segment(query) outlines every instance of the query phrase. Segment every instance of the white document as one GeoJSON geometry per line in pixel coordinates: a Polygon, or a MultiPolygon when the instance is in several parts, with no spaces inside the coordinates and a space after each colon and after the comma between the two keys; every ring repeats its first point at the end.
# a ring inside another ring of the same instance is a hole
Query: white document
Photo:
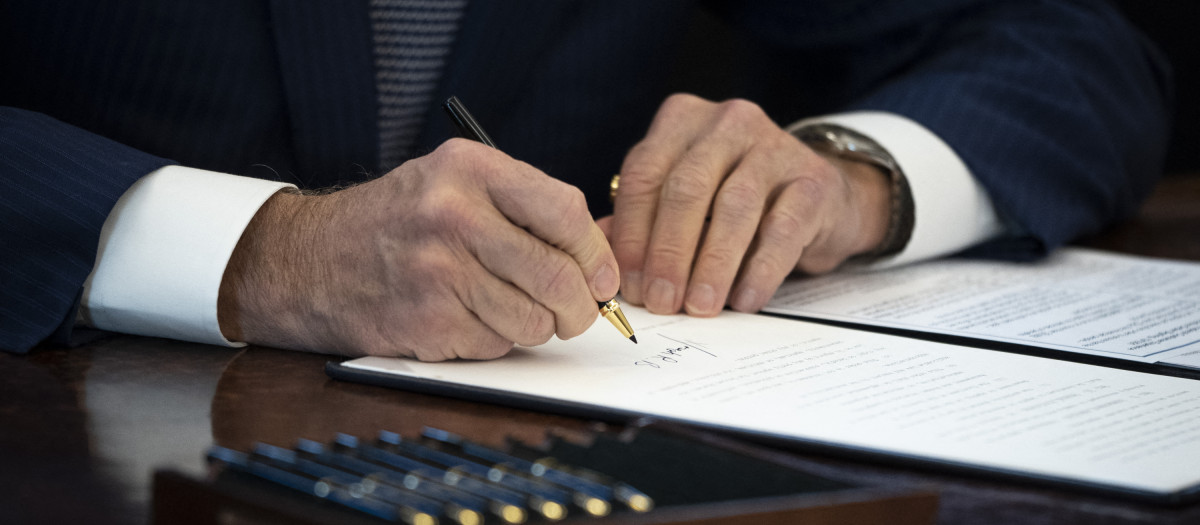
{"type": "Polygon", "coordinates": [[[840,273],[817,277],[791,279],[782,286],[764,311],[792,316],[824,319],[1022,344],[1051,349],[1191,368],[1200,368],[1200,264],[1123,255],[1079,248],[1066,248],[1040,262],[1026,263],[962,260],[943,260],[869,273],[840,273]]]}
{"type": "Polygon", "coordinates": [[[640,308],[625,308],[642,344],[632,345],[602,320],[577,339],[551,342],[533,349],[519,348],[499,360],[426,363],[402,359],[368,357],[345,362],[348,367],[592,406],[812,443],[1090,485],[1160,497],[1195,491],[1200,483],[1200,382],[1055,360],[934,343],[774,317],[725,312],[713,319],[653,315],[640,308]]]}

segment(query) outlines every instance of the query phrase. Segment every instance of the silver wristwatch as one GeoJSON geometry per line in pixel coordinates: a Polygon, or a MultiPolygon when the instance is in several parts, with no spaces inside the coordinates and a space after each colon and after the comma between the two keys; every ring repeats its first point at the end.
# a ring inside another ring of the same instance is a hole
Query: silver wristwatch
{"type": "Polygon", "coordinates": [[[889,176],[891,185],[889,222],[885,236],[877,249],[860,257],[877,258],[897,253],[905,247],[911,237],[915,216],[914,206],[909,186],[905,177],[894,158],[879,144],[863,134],[836,124],[816,123],[791,130],[792,134],[815,151],[870,164],[876,166],[889,176]]]}

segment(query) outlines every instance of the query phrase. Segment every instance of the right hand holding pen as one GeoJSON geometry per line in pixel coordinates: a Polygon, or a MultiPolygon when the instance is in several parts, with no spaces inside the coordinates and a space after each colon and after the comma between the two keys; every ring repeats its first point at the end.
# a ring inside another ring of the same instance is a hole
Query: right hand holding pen
{"type": "Polygon", "coordinates": [[[429,155],[408,162],[377,180],[320,197],[281,193],[270,198],[250,224],[234,251],[221,286],[218,315],[222,331],[229,339],[285,348],[356,355],[409,356],[428,361],[455,358],[487,359],[504,355],[514,344],[537,345],[557,334],[563,340],[583,333],[597,318],[596,302],[611,299],[618,291],[617,263],[604,236],[590,216],[582,192],[494,149],[469,140],[451,139],[429,155]]]}

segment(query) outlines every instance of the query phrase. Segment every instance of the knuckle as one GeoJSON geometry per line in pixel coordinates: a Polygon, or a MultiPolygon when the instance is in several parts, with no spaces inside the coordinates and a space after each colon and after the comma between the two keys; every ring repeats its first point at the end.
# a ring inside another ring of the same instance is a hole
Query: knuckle
{"type": "Polygon", "coordinates": [[[786,275],[796,265],[797,261],[789,261],[785,260],[784,252],[780,250],[764,250],[757,254],[754,262],[751,267],[751,275],[760,281],[766,281],[775,279],[776,277],[786,275]]]}
{"type": "Polygon", "coordinates": [[[781,271],[775,269],[763,260],[756,257],[755,260],[748,262],[738,279],[739,288],[750,288],[758,290],[764,290],[770,288],[770,283],[775,281],[776,285],[792,270],[792,265],[781,271]]]}
{"type": "MultiPolygon", "coordinates": [[[[416,304],[421,305],[436,302],[432,296],[440,285],[435,283],[444,283],[450,281],[456,272],[456,265],[454,259],[440,250],[428,249],[420,249],[415,251],[406,270],[413,277],[407,280],[414,289],[413,299],[416,304]]],[[[421,326],[430,326],[426,323],[421,326]]]]}
{"type": "Polygon", "coordinates": [[[621,168],[621,195],[642,193],[657,187],[658,181],[669,168],[670,160],[663,155],[662,151],[647,143],[643,142],[631,148],[621,168]]]}
{"type": "Polygon", "coordinates": [[[740,182],[731,182],[722,186],[715,199],[715,205],[724,214],[728,214],[739,220],[758,219],[756,211],[761,208],[761,203],[765,201],[766,196],[757,185],[740,182]]]}
{"type": "Polygon", "coordinates": [[[418,353],[418,358],[423,361],[442,361],[465,357],[462,348],[470,350],[473,340],[474,333],[479,329],[475,327],[458,327],[448,326],[443,322],[435,322],[428,327],[441,327],[437,332],[426,331],[431,334],[425,347],[424,352],[418,353]],[[463,346],[465,340],[467,346],[463,346]]]}
{"type": "Polygon", "coordinates": [[[827,273],[832,271],[838,267],[842,262],[839,258],[823,254],[819,254],[802,257],[796,267],[805,273],[814,275],[827,273]]]}
{"type": "Polygon", "coordinates": [[[612,250],[619,267],[624,268],[640,268],[644,259],[647,244],[646,238],[637,238],[629,236],[618,236],[612,242],[612,250]]]}
{"type": "Polygon", "coordinates": [[[555,322],[554,317],[545,307],[529,301],[529,307],[523,317],[523,325],[520,330],[521,339],[515,342],[522,345],[533,346],[543,344],[553,336],[555,331],[555,322]]]}
{"type": "Polygon", "coordinates": [[[700,97],[689,93],[680,92],[672,94],[666,98],[662,106],[662,111],[687,111],[701,104],[708,102],[700,97]]]}
{"type": "Polygon", "coordinates": [[[786,242],[794,239],[800,230],[804,227],[806,222],[797,209],[792,206],[781,205],[772,210],[763,221],[763,234],[765,242],[786,242]]]}
{"type": "Polygon", "coordinates": [[[501,357],[508,353],[513,348],[513,343],[489,330],[478,330],[474,337],[465,338],[466,344],[458,347],[451,352],[455,357],[473,360],[489,360],[501,357]]]}
{"type": "Polygon", "coordinates": [[[475,141],[462,138],[452,138],[441,144],[431,155],[434,159],[437,170],[436,175],[445,179],[446,172],[470,179],[488,176],[502,171],[496,169],[498,160],[504,155],[497,150],[475,141]]]}
{"type": "Polygon", "coordinates": [[[767,276],[779,274],[785,274],[797,265],[801,255],[797,250],[789,249],[788,247],[800,242],[795,234],[778,229],[764,229],[759,236],[759,246],[761,247],[755,255],[753,268],[761,271],[756,275],[767,276]]]}
{"type": "Polygon", "coordinates": [[[674,93],[666,98],[660,106],[653,120],[649,134],[653,135],[657,132],[673,127],[678,122],[694,119],[697,114],[702,114],[707,111],[706,106],[711,106],[713,103],[695,95],[687,93],[674,93]]]}
{"type": "Polygon", "coordinates": [[[630,224],[624,227],[615,227],[609,240],[610,246],[619,268],[627,270],[641,267],[649,244],[650,230],[649,225],[640,222],[630,224]]]}
{"type": "Polygon", "coordinates": [[[572,295],[573,284],[578,274],[575,270],[574,261],[567,256],[556,253],[550,253],[548,259],[539,272],[538,288],[534,297],[548,303],[552,306],[564,304],[572,295]]]}
{"type": "Polygon", "coordinates": [[[477,208],[470,201],[459,193],[449,188],[441,188],[429,192],[422,198],[418,206],[417,216],[419,220],[419,231],[443,238],[449,235],[456,235],[462,238],[473,238],[473,234],[482,228],[481,219],[477,212],[477,208]]]}
{"type": "Polygon", "coordinates": [[[367,342],[370,354],[391,357],[403,356],[425,361],[439,361],[455,357],[446,353],[444,348],[448,347],[446,339],[448,332],[444,322],[439,318],[423,312],[417,312],[414,318],[415,324],[408,324],[415,330],[409,331],[402,327],[396,327],[389,323],[380,323],[375,330],[364,330],[365,334],[360,334],[367,342]]]}
{"type": "Polygon", "coordinates": [[[422,193],[414,208],[414,216],[418,222],[417,226],[422,231],[441,231],[446,224],[455,222],[454,214],[459,212],[454,203],[455,198],[451,192],[445,191],[440,187],[434,187],[422,193]]]}
{"type": "Polygon", "coordinates": [[[760,120],[766,117],[765,113],[760,106],[755,103],[745,99],[736,98],[724,101],[721,105],[721,115],[723,120],[730,120],[744,122],[752,122],[760,120]]]}
{"type": "Polygon", "coordinates": [[[433,156],[437,158],[455,159],[472,158],[476,156],[480,150],[478,143],[467,139],[455,137],[444,142],[435,149],[433,156]]]}
{"type": "Polygon", "coordinates": [[[644,230],[633,231],[626,230],[624,231],[615,231],[610,242],[611,249],[619,268],[629,270],[642,267],[648,245],[648,232],[644,230]]]}
{"type": "Polygon", "coordinates": [[[725,244],[719,245],[705,245],[703,253],[698,265],[709,269],[728,268],[732,267],[735,268],[740,265],[745,255],[745,251],[733,246],[725,244]]]}
{"type": "Polygon", "coordinates": [[[682,239],[664,239],[660,242],[655,242],[647,257],[646,271],[647,275],[674,274],[677,266],[682,261],[687,261],[683,264],[689,265],[695,255],[696,245],[686,245],[682,239]]]}
{"type": "Polygon", "coordinates": [[[579,303],[579,306],[561,314],[557,318],[557,333],[561,339],[569,339],[584,333],[591,324],[597,317],[593,304],[589,304],[579,303]]]}
{"type": "Polygon", "coordinates": [[[557,199],[559,206],[559,214],[567,225],[585,225],[591,220],[591,216],[587,203],[586,197],[582,190],[574,186],[566,185],[562,196],[557,199]]]}
{"type": "Polygon", "coordinates": [[[427,362],[434,362],[450,360],[460,357],[454,346],[452,346],[450,341],[436,341],[415,352],[414,357],[420,361],[427,362]]]}
{"type": "Polygon", "coordinates": [[[689,205],[702,203],[706,205],[711,197],[712,188],[706,178],[706,173],[697,166],[690,164],[679,166],[664,183],[662,192],[664,201],[689,205]]]}
{"type": "Polygon", "coordinates": [[[808,172],[799,173],[790,184],[795,186],[799,195],[803,198],[806,206],[814,208],[824,201],[829,197],[831,184],[828,173],[823,170],[817,170],[808,172]]]}

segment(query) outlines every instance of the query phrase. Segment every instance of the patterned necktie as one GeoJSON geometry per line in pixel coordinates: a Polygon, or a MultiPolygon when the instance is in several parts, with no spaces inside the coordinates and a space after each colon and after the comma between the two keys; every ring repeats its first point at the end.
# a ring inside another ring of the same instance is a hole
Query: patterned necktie
{"type": "Polygon", "coordinates": [[[409,157],[445,65],[445,61],[455,37],[467,0],[370,0],[370,17],[372,25],[379,111],[380,170],[385,173],[409,157]]]}

